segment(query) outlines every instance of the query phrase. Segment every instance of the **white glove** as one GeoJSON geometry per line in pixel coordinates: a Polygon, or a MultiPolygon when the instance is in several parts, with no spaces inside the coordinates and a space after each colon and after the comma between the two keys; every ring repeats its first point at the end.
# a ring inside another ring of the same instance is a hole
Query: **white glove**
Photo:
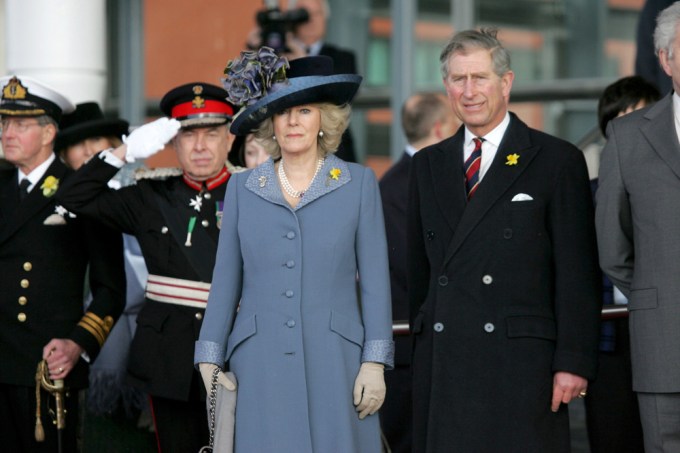
{"type": "MultiPolygon", "coordinates": [[[[218,366],[214,364],[210,363],[198,363],[199,371],[203,380],[205,388],[207,393],[210,394],[212,383],[212,378],[213,372],[218,366]]],[[[218,383],[230,391],[236,391],[236,383],[228,379],[224,372],[220,371],[218,374],[218,383]]]]}
{"type": "Polygon", "coordinates": [[[172,139],[177,133],[181,126],[180,122],[174,119],[164,117],[151,122],[137,128],[128,136],[123,135],[123,141],[127,146],[127,150],[125,160],[129,163],[133,162],[137,159],[144,159],[163,149],[166,143],[172,139]]]}
{"type": "Polygon", "coordinates": [[[379,363],[371,362],[363,362],[355,380],[353,395],[354,403],[359,414],[359,418],[364,419],[367,415],[371,415],[378,411],[384,402],[386,391],[386,387],[384,377],[384,365],[379,363]]]}

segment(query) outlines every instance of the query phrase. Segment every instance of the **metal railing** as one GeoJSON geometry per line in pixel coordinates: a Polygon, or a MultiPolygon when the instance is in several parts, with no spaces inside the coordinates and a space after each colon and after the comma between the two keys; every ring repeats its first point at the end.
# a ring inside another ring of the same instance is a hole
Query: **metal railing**
{"type": "MultiPolygon", "coordinates": [[[[602,309],[601,320],[607,320],[628,317],[628,310],[627,306],[623,305],[619,305],[617,306],[607,306],[602,309]]],[[[402,320],[398,320],[393,322],[393,335],[398,336],[405,336],[409,334],[409,326],[408,321],[402,320]]]]}

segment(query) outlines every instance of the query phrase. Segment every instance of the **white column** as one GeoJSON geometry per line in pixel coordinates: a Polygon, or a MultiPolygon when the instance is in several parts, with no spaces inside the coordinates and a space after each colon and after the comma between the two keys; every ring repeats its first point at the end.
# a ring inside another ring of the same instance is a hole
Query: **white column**
{"type": "Polygon", "coordinates": [[[105,0],[5,0],[5,73],[30,76],[46,83],[62,93],[75,103],[94,101],[103,104],[106,91],[106,9],[105,0]]]}

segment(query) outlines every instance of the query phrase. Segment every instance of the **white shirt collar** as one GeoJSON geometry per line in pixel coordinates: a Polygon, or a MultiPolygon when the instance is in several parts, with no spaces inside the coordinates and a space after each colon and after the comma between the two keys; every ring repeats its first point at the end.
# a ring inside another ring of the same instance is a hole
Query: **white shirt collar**
{"type": "Polygon", "coordinates": [[[323,41],[318,41],[308,46],[309,50],[309,54],[308,55],[312,56],[319,55],[321,49],[323,45],[323,41]]]}
{"type": "Polygon", "coordinates": [[[405,152],[410,156],[413,157],[416,152],[418,151],[416,148],[409,144],[407,144],[405,148],[405,152]]]}
{"type": "Polygon", "coordinates": [[[18,170],[18,183],[21,183],[22,180],[26,178],[30,181],[30,185],[27,190],[30,192],[36,184],[43,176],[56,157],[54,153],[50,153],[50,156],[42,163],[27,175],[26,175],[20,170],[18,170]]]}
{"type": "MultiPolygon", "coordinates": [[[[509,113],[506,111],[505,115],[502,121],[491,131],[487,134],[483,136],[485,142],[497,148],[500,144],[505,133],[509,125],[510,119],[509,113]]],[[[465,126],[465,146],[471,146],[472,140],[477,137],[465,126]]]]}
{"type": "Polygon", "coordinates": [[[676,91],[672,96],[672,104],[675,128],[678,139],[680,142],[680,96],[676,91]]]}

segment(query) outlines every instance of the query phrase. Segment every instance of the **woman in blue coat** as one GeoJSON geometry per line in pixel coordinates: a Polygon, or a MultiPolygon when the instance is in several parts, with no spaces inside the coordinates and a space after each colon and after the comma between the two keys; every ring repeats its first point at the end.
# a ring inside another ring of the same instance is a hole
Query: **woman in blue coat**
{"type": "Polygon", "coordinates": [[[356,164],[346,163],[333,155],[349,122],[351,100],[360,85],[361,77],[354,75],[333,75],[332,60],[326,57],[307,57],[287,63],[262,51],[242,54],[240,59],[230,63],[224,85],[232,97],[247,104],[231,125],[232,133],[243,135],[256,128],[256,135],[264,141],[272,157],[256,169],[231,176],[227,191],[225,215],[206,315],[196,347],[195,362],[208,383],[215,367],[227,364],[238,380],[234,448],[236,452],[354,452],[379,453],[381,446],[377,412],[386,394],[382,369],[393,365],[393,350],[387,250],[378,184],[372,171],[356,164]],[[260,87],[264,97],[238,98],[239,88],[253,81],[271,81],[271,86],[260,87]]]}

